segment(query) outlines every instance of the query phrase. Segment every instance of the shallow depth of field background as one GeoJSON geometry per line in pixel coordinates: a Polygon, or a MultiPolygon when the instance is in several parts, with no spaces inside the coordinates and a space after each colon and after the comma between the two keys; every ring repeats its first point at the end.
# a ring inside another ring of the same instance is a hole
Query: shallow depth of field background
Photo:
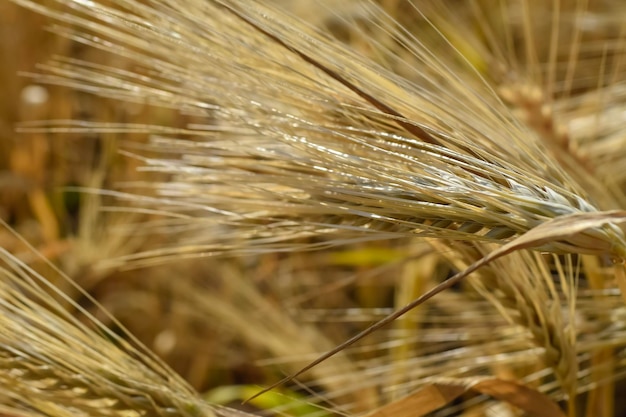
{"type": "MultiPolygon", "coordinates": [[[[15,130],[26,122],[51,119],[71,119],[184,126],[201,120],[170,110],[103,99],[60,86],[43,85],[29,75],[54,54],[133,69],[133,64],[113,55],[100,54],[47,31],[56,27],[54,22],[5,1],[0,3],[0,216],[41,252],[97,299],[135,335],[158,354],[199,391],[213,400],[234,405],[251,393],[240,390],[216,391],[216,387],[266,385],[279,379],[415,297],[451,273],[451,267],[433,248],[420,241],[381,242],[312,253],[263,255],[257,257],[184,260],[138,269],[107,265],[107,260],[163,245],[169,237],[143,234],[142,223],[156,216],[109,209],[126,203],[85,190],[124,189],[126,183],[154,179],[156,174],[139,170],[143,162],[120,151],[148,152],[146,135],[134,133],[96,133],[74,134],[15,130]]],[[[409,317],[375,334],[302,378],[302,387],[291,386],[287,394],[328,400],[325,404],[349,404],[349,412],[365,412],[401,396],[402,392],[383,392],[378,387],[402,383],[407,360],[435,351],[453,351],[465,346],[463,340],[443,337],[447,327],[452,335],[462,334],[459,329],[477,330],[472,343],[479,344],[512,327],[467,286],[461,285],[425,305],[409,317]],[[422,341],[415,335],[432,327],[440,330],[430,341],[422,341]],[[385,372],[375,372],[376,381],[364,381],[365,371],[385,368],[385,372]],[[446,323],[437,323],[436,317],[448,317],[446,323]]],[[[0,230],[0,245],[23,259],[45,275],[48,267],[11,234],[0,230]]],[[[519,371],[496,363],[484,363],[485,372],[507,378],[519,371]]],[[[331,27],[341,39],[367,50],[340,27],[331,27]]],[[[411,24],[411,17],[390,0],[383,4],[411,24]]],[[[79,304],[86,302],[75,291],[65,288],[79,304]]],[[[260,400],[252,409],[270,408],[260,400]]],[[[450,370],[441,362],[442,376],[450,370]]],[[[305,411],[287,410],[296,415],[305,411]]]]}

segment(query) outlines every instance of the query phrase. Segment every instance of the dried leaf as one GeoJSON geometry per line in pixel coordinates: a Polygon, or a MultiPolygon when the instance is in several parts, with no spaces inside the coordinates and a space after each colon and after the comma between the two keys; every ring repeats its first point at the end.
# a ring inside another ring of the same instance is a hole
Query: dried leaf
{"type": "Polygon", "coordinates": [[[417,417],[421,416],[445,406],[468,390],[463,385],[456,385],[448,384],[444,385],[440,384],[432,384],[424,387],[412,394],[397,401],[395,401],[365,416],[366,417],[401,417],[405,415],[417,417]]]}
{"type": "Polygon", "coordinates": [[[566,417],[561,409],[548,397],[538,391],[512,381],[508,381],[496,378],[471,378],[447,380],[438,378],[437,382],[428,385],[410,395],[383,407],[367,415],[366,417],[401,417],[405,415],[413,417],[422,416],[446,405],[462,394],[470,390],[487,395],[515,406],[535,417],[566,417]]]}

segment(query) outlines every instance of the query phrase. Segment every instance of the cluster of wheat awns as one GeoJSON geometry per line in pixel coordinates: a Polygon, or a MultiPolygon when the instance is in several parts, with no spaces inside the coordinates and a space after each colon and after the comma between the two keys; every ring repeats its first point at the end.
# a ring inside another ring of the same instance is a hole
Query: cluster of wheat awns
{"type": "MultiPolygon", "coordinates": [[[[477,270],[462,291],[442,294],[412,318],[400,317],[392,330],[380,330],[376,354],[362,363],[346,357],[336,359],[345,376],[326,370],[314,374],[326,401],[349,413],[388,404],[433,384],[462,382],[477,376],[511,379],[557,401],[567,399],[570,416],[580,413],[579,395],[587,392],[585,412],[613,415],[610,388],[626,370],[623,356],[626,339],[618,286],[626,288],[622,259],[626,257],[626,239],[618,224],[626,218],[626,178],[623,173],[626,135],[626,10],[617,2],[545,1],[389,2],[352,1],[334,10],[331,2],[317,3],[318,20],[307,23],[264,1],[165,0],[90,2],[63,0],[44,5],[37,1],[13,0],[60,22],[51,31],[131,64],[125,68],[67,57],[54,58],[35,76],[39,82],[60,85],[128,103],[172,109],[194,121],[187,124],[46,121],[21,125],[22,132],[149,132],[151,143],[129,155],[143,162],[143,170],[159,180],[137,181],[99,193],[113,195],[130,213],[151,215],[139,225],[141,232],[159,240],[160,245],[102,260],[110,268],[147,266],[185,258],[306,251],[395,239],[403,249],[428,243],[436,263],[450,265],[457,271],[477,270]],[[377,391],[376,400],[358,400],[377,391]]],[[[141,352],[143,364],[107,343],[100,350],[91,338],[97,337],[47,298],[33,272],[5,253],[5,279],[2,284],[3,329],[1,358],[8,385],[17,387],[5,396],[13,407],[48,415],[86,408],[117,412],[198,414],[210,409],[147,352],[141,352]],[[69,346],[80,355],[75,362],[65,363],[62,352],[69,346]]],[[[398,280],[397,307],[419,296],[430,297],[425,288],[447,276],[426,276],[427,262],[418,262],[407,282],[398,280]]],[[[239,323],[217,296],[209,308],[190,290],[186,294],[203,315],[239,323]]],[[[246,337],[275,354],[287,354],[279,345],[252,333],[246,337]]],[[[332,346],[326,340],[294,348],[294,353],[311,354],[332,346]]],[[[300,311],[279,332],[298,337],[300,311]]],[[[96,324],[97,328],[120,345],[127,343],[96,324]]],[[[463,407],[470,409],[474,403],[493,404],[474,396],[463,407]]],[[[452,414],[459,410],[451,406],[440,412],[452,414]]],[[[461,272],[448,286],[466,276],[461,272]]],[[[296,372],[299,361],[287,368],[296,372]]]]}

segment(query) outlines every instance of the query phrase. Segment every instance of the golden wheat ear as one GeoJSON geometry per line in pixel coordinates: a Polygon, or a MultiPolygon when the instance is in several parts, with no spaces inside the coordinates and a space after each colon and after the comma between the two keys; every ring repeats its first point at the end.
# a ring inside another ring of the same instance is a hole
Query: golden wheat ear
{"type": "MultiPolygon", "coordinates": [[[[78,415],[101,416],[242,416],[246,414],[237,411],[213,406],[205,402],[177,375],[132,336],[126,333],[121,325],[111,318],[119,326],[116,332],[109,330],[84,308],[80,306],[19,259],[4,249],[0,249],[0,318],[1,322],[0,341],[0,384],[3,388],[0,397],[2,404],[17,415],[48,416],[73,416],[78,415]]],[[[56,269],[58,276],[74,287],[102,313],[106,314],[91,297],[56,269]]]]}
{"type": "MultiPolygon", "coordinates": [[[[524,126],[502,102],[489,84],[466,61],[445,59],[446,55],[459,56],[452,46],[438,55],[389,21],[382,22],[392,38],[405,47],[414,64],[410,76],[399,76],[300,21],[260,1],[188,1],[182,9],[173,1],[154,1],[147,5],[134,1],[114,1],[111,6],[67,0],[46,9],[34,2],[19,0],[21,4],[74,26],[73,31],[56,27],[58,33],[95,48],[106,50],[137,62],[136,72],[63,58],[47,66],[43,81],[63,84],[104,96],[176,109],[206,120],[183,129],[154,126],[66,125],[64,131],[141,129],[155,134],[152,158],[145,157],[146,169],[172,175],[167,182],[134,185],[137,193],[152,194],[151,198],[136,199],[143,208],[169,213],[169,218],[153,226],[153,231],[176,237],[175,245],[126,257],[119,261],[139,265],[187,256],[313,249],[353,242],[415,236],[502,243],[558,216],[596,211],[594,200],[564,171],[533,130],[524,126]]],[[[544,245],[543,251],[603,254],[625,243],[622,231],[610,225],[588,232],[598,239],[569,239],[544,245]]]]}

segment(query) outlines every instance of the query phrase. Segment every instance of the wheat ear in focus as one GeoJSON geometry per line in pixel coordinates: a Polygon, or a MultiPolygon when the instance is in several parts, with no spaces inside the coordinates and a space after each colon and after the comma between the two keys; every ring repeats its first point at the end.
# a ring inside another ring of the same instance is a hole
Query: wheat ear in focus
{"type": "MultiPolygon", "coordinates": [[[[47,66],[44,79],[117,99],[177,108],[207,121],[180,130],[161,126],[90,126],[84,129],[141,129],[155,134],[153,148],[169,157],[145,158],[147,169],[172,174],[170,182],[144,185],[154,189],[156,196],[141,203],[170,213],[172,218],[155,227],[167,233],[181,233],[177,246],[129,257],[123,261],[146,262],[184,255],[229,252],[254,252],[311,249],[360,241],[390,239],[415,235],[447,239],[501,242],[559,216],[597,211],[585,193],[554,161],[535,133],[518,122],[490,87],[452,48],[447,52],[457,60],[441,58],[389,20],[381,21],[408,50],[415,66],[402,78],[286,15],[257,2],[188,2],[183,9],[168,1],[128,2],[110,7],[96,3],[60,2],[59,10],[46,8],[43,12],[81,29],[77,31],[56,30],[85,44],[136,60],[139,67],[132,73],[105,66],[62,59],[47,66]]],[[[606,225],[540,248],[549,251],[624,255],[624,236],[617,227],[606,225]]],[[[39,9],[35,3],[18,2],[39,9]]]]}

